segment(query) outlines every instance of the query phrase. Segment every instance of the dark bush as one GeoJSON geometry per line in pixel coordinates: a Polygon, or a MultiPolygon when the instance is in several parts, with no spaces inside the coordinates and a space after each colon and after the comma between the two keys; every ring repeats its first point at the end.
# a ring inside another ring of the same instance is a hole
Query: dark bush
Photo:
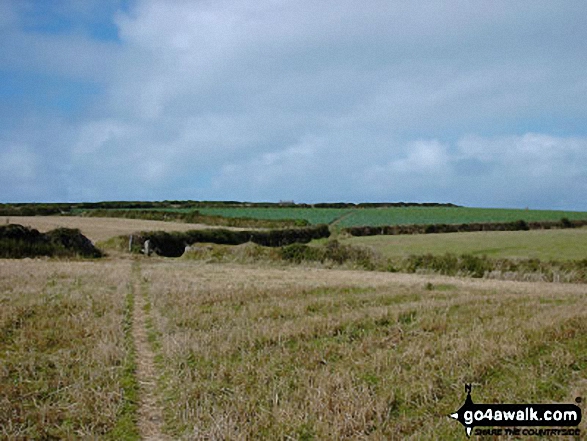
{"type": "Polygon", "coordinates": [[[565,217],[564,216],[561,220],[561,224],[562,228],[574,228],[575,225],[567,218],[565,217]]]}
{"type": "Polygon", "coordinates": [[[44,256],[52,256],[71,257],[75,256],[88,257],[101,257],[102,253],[77,229],[60,228],[44,234],[35,229],[15,224],[0,226],[0,257],[7,258],[18,258],[44,256]]]}
{"type": "Polygon", "coordinates": [[[79,229],[59,228],[45,233],[50,242],[58,247],[73,251],[76,254],[83,257],[101,257],[102,253],[97,249],[87,237],[83,235],[79,229]]]}
{"type": "Polygon", "coordinates": [[[513,230],[516,231],[524,230],[525,231],[529,230],[529,226],[527,222],[523,220],[518,220],[513,223],[513,230]]]}

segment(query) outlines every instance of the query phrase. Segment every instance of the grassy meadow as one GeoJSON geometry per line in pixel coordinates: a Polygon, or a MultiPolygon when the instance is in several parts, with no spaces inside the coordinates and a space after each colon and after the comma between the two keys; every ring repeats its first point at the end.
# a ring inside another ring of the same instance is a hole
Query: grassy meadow
{"type": "Polygon", "coordinates": [[[569,402],[587,393],[587,286],[568,284],[523,283],[292,266],[211,264],[182,259],[114,257],[94,262],[70,262],[46,260],[1,261],[0,312],[2,334],[0,382],[0,435],[5,438],[84,438],[137,439],[137,377],[132,362],[137,355],[127,330],[138,294],[144,296],[148,335],[155,355],[158,379],[151,384],[163,413],[162,430],[171,439],[464,439],[463,427],[446,416],[462,405],[464,382],[475,383],[474,397],[477,402],[569,402]]]}
{"type": "Polygon", "coordinates": [[[584,381],[587,370],[587,287],[576,285],[528,284],[305,268],[272,268],[205,264],[183,261],[176,263],[151,261],[142,264],[141,277],[150,301],[162,380],[159,385],[165,405],[166,431],[178,439],[463,439],[464,429],[446,416],[462,405],[464,382],[475,383],[474,397],[477,402],[536,402],[571,401],[587,392],[584,381]]]}
{"type": "Polygon", "coordinates": [[[492,258],[526,259],[531,258],[545,260],[577,260],[587,258],[587,228],[520,231],[501,231],[413,235],[369,236],[344,238],[342,242],[346,244],[366,246],[370,247],[385,257],[402,257],[428,253],[436,255],[448,253],[458,254],[485,255],[492,258]]]}

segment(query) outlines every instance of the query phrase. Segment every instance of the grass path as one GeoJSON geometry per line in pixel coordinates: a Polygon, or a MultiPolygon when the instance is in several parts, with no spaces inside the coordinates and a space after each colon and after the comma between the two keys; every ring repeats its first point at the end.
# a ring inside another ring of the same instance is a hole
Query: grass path
{"type": "Polygon", "coordinates": [[[328,224],[330,225],[329,226],[333,227],[338,225],[339,224],[345,219],[353,215],[353,211],[348,211],[346,212],[345,212],[341,215],[328,224]]]}
{"type": "Polygon", "coordinates": [[[133,268],[133,290],[135,294],[135,303],[132,333],[136,349],[136,375],[139,385],[138,429],[142,439],[147,440],[163,440],[168,438],[161,432],[164,423],[163,414],[157,387],[157,369],[155,363],[155,354],[149,340],[148,323],[150,316],[149,302],[146,290],[141,290],[141,276],[140,267],[137,263],[133,268]]]}

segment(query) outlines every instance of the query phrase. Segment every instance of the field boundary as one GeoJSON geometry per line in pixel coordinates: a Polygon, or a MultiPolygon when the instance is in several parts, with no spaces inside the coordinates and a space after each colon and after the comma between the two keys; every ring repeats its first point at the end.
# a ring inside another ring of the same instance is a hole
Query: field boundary
{"type": "Polygon", "coordinates": [[[547,229],[555,229],[576,228],[587,226],[587,220],[571,220],[564,218],[559,221],[538,221],[528,222],[521,220],[510,222],[463,223],[461,224],[419,224],[399,225],[347,227],[340,230],[353,236],[397,235],[451,233],[493,231],[521,231],[547,229]]]}

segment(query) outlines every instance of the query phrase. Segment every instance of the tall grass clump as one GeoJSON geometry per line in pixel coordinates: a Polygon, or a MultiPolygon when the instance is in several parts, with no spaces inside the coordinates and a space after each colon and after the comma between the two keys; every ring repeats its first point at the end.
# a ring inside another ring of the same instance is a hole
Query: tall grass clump
{"type": "Polygon", "coordinates": [[[280,256],[283,260],[295,263],[310,262],[317,262],[324,263],[329,262],[340,265],[349,263],[364,269],[373,270],[377,268],[379,261],[378,257],[374,251],[368,248],[346,245],[342,244],[336,240],[332,240],[320,247],[304,245],[305,244],[294,244],[280,248],[280,256]]]}

